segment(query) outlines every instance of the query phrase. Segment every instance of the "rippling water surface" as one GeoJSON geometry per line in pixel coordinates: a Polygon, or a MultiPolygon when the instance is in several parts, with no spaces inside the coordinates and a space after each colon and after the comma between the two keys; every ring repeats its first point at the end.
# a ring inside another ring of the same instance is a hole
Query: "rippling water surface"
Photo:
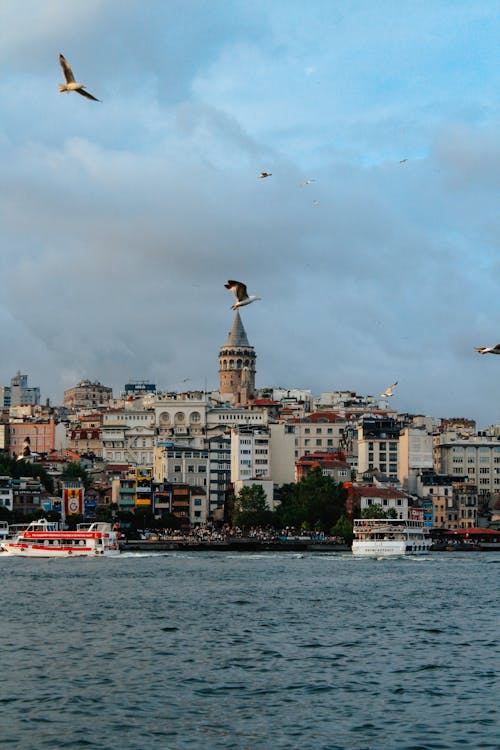
{"type": "Polygon", "coordinates": [[[495,671],[498,637],[498,555],[486,553],[436,553],[427,557],[390,560],[359,560],[349,555],[182,553],[164,555],[123,555],[117,559],[30,560],[0,557],[1,594],[0,617],[0,747],[15,750],[79,750],[183,750],[187,748],[249,750],[438,750],[451,748],[498,749],[498,726],[495,721],[495,671]]]}

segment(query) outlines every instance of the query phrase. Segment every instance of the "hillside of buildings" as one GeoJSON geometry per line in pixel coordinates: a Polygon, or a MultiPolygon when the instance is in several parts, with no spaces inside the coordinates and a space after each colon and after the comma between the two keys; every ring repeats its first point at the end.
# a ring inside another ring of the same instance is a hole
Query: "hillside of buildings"
{"type": "Polygon", "coordinates": [[[246,338],[238,315],[233,330],[235,340],[221,349],[219,392],[161,392],[154,383],[130,382],[115,397],[110,387],[85,379],[66,391],[61,405],[42,404],[39,389],[28,386],[28,377],[18,372],[1,391],[0,432],[0,512],[15,519],[62,511],[68,491],[78,497],[78,517],[92,518],[113,511],[113,515],[135,514],[174,525],[192,527],[228,523],[249,487],[261,497],[262,509],[275,514],[290,487],[297,486],[314,471],[343,491],[342,507],[337,507],[336,515],[352,519],[372,506],[405,518],[412,508],[420,508],[428,525],[436,529],[498,528],[500,517],[500,424],[479,432],[473,420],[462,418],[439,419],[424,415],[400,414],[390,407],[390,398],[365,397],[354,392],[332,391],[315,396],[305,389],[255,388],[252,357],[245,358],[246,338]],[[239,356],[244,362],[232,367],[239,356]]]}

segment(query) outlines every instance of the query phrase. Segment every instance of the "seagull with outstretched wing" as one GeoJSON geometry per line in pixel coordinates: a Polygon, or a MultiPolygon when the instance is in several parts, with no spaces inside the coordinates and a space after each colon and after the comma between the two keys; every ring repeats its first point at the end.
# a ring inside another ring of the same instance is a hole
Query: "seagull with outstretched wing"
{"type": "Polygon", "coordinates": [[[73,91],[93,101],[101,101],[85,90],[84,84],[76,82],[71,68],[64,56],[60,53],[59,59],[63,72],[65,78],[66,84],[59,84],[59,91],[62,93],[66,93],[73,91]]]}
{"type": "Polygon", "coordinates": [[[237,301],[230,309],[237,310],[239,307],[247,305],[262,298],[255,296],[248,296],[247,288],[244,283],[234,280],[230,280],[225,284],[225,288],[233,291],[237,301]]]}
{"type": "Polygon", "coordinates": [[[388,398],[392,396],[396,387],[398,384],[397,380],[396,382],[387,388],[383,393],[382,393],[378,395],[382,398],[388,398]]]}
{"type": "Polygon", "coordinates": [[[269,172],[262,171],[259,175],[259,179],[264,179],[268,177],[272,176],[272,173],[267,173],[269,172]]]}
{"type": "Polygon", "coordinates": [[[481,354],[488,354],[488,353],[500,355],[500,344],[496,344],[495,346],[487,347],[475,347],[475,351],[476,351],[481,354]]]}

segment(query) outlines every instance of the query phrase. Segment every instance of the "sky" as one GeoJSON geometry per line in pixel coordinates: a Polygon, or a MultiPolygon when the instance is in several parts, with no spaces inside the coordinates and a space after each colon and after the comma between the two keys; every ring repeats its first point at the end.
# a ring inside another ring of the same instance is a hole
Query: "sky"
{"type": "Polygon", "coordinates": [[[218,354],[233,323],[232,294],[223,287],[228,279],[242,280],[261,300],[241,310],[241,319],[257,355],[256,387],[309,388],[314,392],[348,390],[375,396],[396,380],[398,385],[390,405],[401,412],[476,419],[479,427],[500,423],[500,356],[476,354],[474,347],[500,343],[500,70],[498,48],[500,13],[498,0],[251,0],[47,0],[2,0],[0,31],[0,384],[8,385],[18,369],[54,403],[62,403],[63,391],[85,377],[112,386],[116,396],[129,380],[149,380],[163,390],[218,388],[218,354]],[[58,59],[61,52],[98,102],[57,91],[63,79],[58,59]],[[273,175],[259,180],[261,170],[273,175]]]}

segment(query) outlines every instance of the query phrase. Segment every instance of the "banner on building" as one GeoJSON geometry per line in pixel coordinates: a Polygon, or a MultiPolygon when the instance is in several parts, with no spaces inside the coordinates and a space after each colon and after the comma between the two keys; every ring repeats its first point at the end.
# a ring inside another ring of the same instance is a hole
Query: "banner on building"
{"type": "Polygon", "coordinates": [[[84,492],[83,486],[79,483],[65,483],[63,486],[63,501],[64,515],[67,516],[78,514],[83,514],[84,504],[83,506],[84,492]]]}
{"type": "Polygon", "coordinates": [[[409,516],[410,520],[419,521],[423,521],[424,519],[424,513],[423,508],[409,508],[409,516]]]}

